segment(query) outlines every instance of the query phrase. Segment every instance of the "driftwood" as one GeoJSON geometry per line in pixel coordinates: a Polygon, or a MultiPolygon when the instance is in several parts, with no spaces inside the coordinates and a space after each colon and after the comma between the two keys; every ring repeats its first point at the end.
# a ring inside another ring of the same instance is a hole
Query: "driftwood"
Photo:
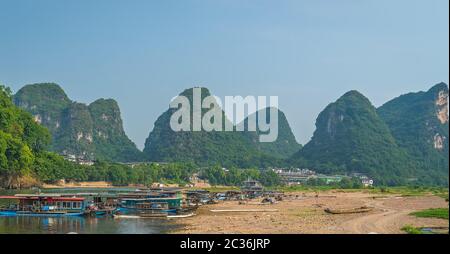
{"type": "Polygon", "coordinates": [[[363,213],[372,211],[375,208],[371,207],[370,207],[365,206],[356,208],[340,209],[334,209],[328,208],[324,209],[325,212],[333,214],[344,214],[359,213],[363,213]]]}

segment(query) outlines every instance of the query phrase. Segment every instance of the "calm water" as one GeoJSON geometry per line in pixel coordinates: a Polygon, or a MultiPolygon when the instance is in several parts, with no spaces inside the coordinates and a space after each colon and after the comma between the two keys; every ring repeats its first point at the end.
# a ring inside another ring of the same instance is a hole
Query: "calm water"
{"type": "MultiPolygon", "coordinates": [[[[0,234],[65,234],[71,232],[82,234],[145,234],[166,233],[177,228],[176,221],[171,220],[159,219],[115,219],[109,216],[95,218],[87,217],[28,217],[24,216],[12,217],[8,217],[0,216],[0,234]]],[[[0,190],[0,195],[11,195],[19,192],[3,191],[0,190]]],[[[55,192],[54,190],[41,190],[46,193],[55,192]]],[[[33,191],[19,191],[22,193],[33,193],[33,191]]],[[[79,192],[84,192],[81,190],[76,190],[70,189],[70,191],[79,192]]],[[[94,189],[99,192],[104,191],[104,189],[94,189]]],[[[59,189],[58,192],[68,191],[59,189]]],[[[94,191],[91,188],[89,192],[94,191]]]]}
{"type": "Polygon", "coordinates": [[[175,229],[178,226],[171,221],[169,221],[162,219],[115,219],[110,217],[100,218],[88,218],[80,217],[75,218],[51,217],[47,218],[43,217],[31,217],[19,216],[17,217],[0,217],[0,234],[63,234],[71,232],[90,234],[145,234],[166,233],[171,230],[175,229]]]}

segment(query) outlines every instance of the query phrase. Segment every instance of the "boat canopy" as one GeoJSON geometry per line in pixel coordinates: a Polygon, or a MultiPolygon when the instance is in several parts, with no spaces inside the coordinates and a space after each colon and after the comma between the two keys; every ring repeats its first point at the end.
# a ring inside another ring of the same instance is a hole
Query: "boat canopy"
{"type": "Polygon", "coordinates": [[[0,199],[7,199],[26,200],[43,200],[62,201],[83,201],[86,199],[79,197],[63,197],[45,196],[19,196],[15,195],[17,196],[0,196],[0,199]]]}

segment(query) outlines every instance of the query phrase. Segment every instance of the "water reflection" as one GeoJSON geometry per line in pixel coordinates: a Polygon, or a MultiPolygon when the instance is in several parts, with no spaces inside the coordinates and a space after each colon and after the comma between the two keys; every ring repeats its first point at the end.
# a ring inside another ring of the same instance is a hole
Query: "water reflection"
{"type": "Polygon", "coordinates": [[[111,217],[92,218],[74,217],[34,217],[19,216],[15,217],[0,217],[0,234],[64,234],[72,232],[90,234],[145,234],[166,233],[171,230],[175,229],[178,226],[171,221],[163,219],[115,219],[111,217]]]}
{"type": "MultiPolygon", "coordinates": [[[[72,232],[90,234],[145,234],[166,233],[179,227],[174,221],[159,218],[151,219],[115,219],[109,216],[97,217],[34,217],[18,216],[6,217],[0,216],[0,234],[64,234],[72,232]]],[[[70,188],[65,189],[46,189],[42,191],[47,193],[58,192],[113,192],[133,191],[133,188],[94,188],[90,189],[70,188]]],[[[37,190],[0,190],[0,195],[13,195],[19,193],[35,193],[37,190]]],[[[4,202],[0,201],[0,206],[7,206],[9,201],[4,202]]]]}

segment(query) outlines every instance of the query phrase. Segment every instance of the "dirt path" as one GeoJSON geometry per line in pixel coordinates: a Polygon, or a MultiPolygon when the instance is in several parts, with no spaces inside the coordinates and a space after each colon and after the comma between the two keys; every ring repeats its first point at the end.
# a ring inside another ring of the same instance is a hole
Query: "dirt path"
{"type": "MultiPolygon", "coordinates": [[[[376,201],[376,200],[367,202],[367,206],[375,207],[375,211],[373,213],[367,214],[361,216],[344,222],[342,226],[344,232],[354,234],[366,234],[370,233],[385,234],[391,234],[402,233],[401,229],[403,225],[411,224],[433,226],[442,226],[444,221],[439,219],[434,219],[416,218],[408,214],[413,212],[422,209],[422,206],[412,207],[403,204],[410,200],[397,197],[393,197],[387,201],[376,201]],[[386,206],[385,202],[390,204],[386,206]],[[393,202],[396,206],[392,206],[393,202]]],[[[435,202],[427,202],[431,204],[424,205],[426,208],[442,206],[440,201],[434,197],[429,197],[429,200],[435,202]]]]}
{"type": "Polygon", "coordinates": [[[355,218],[345,222],[343,226],[344,232],[349,233],[356,234],[379,233],[399,233],[399,229],[395,228],[392,228],[393,222],[398,221],[400,217],[406,216],[413,211],[409,210],[398,211],[399,210],[386,207],[375,202],[368,202],[367,206],[371,206],[376,208],[375,213],[371,214],[364,215],[360,217],[355,218]]]}

